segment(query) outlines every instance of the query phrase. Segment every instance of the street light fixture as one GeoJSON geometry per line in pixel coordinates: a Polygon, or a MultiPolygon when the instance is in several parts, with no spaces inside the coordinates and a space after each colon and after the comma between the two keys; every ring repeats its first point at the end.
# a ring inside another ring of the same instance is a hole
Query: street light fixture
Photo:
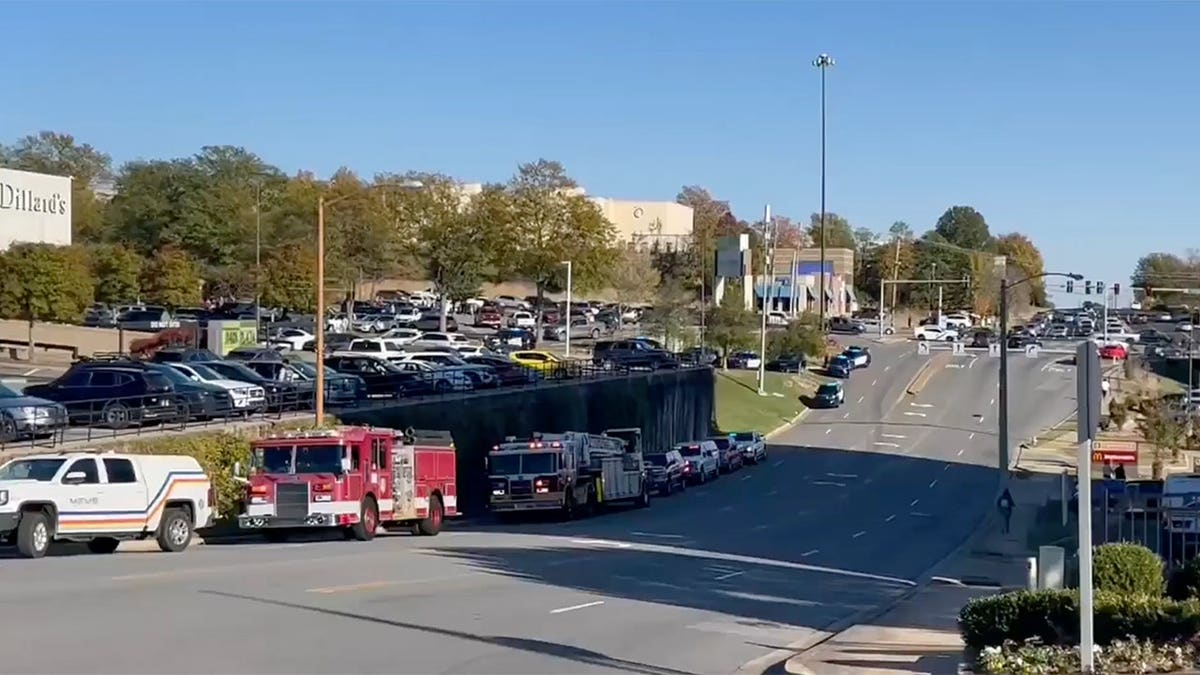
{"type": "Polygon", "coordinates": [[[1007,345],[1008,321],[1007,292],[1015,287],[1045,277],[1061,277],[1076,281],[1083,280],[1083,275],[1072,273],[1047,272],[1030,276],[1010,284],[1002,275],[1000,282],[999,312],[1000,316],[1000,340],[998,436],[999,440],[999,461],[1001,492],[1007,488],[1009,464],[1008,378],[1008,349],[1007,345]]]}
{"type": "Polygon", "coordinates": [[[826,326],[826,280],[825,276],[826,250],[825,224],[826,218],[826,71],[835,65],[834,59],[827,54],[820,54],[813,62],[813,66],[820,69],[821,77],[821,185],[819,224],[820,274],[820,283],[819,314],[821,330],[824,331],[826,326]]]}
{"type": "MultiPolygon", "coordinates": [[[[352,194],[345,194],[328,200],[322,195],[318,196],[317,213],[317,261],[315,343],[316,358],[315,405],[315,421],[318,426],[324,424],[324,351],[325,307],[324,293],[325,277],[325,208],[356,195],[352,194]]],[[[419,181],[411,180],[393,183],[379,183],[368,186],[367,190],[394,189],[421,189],[425,185],[419,181]]]]}

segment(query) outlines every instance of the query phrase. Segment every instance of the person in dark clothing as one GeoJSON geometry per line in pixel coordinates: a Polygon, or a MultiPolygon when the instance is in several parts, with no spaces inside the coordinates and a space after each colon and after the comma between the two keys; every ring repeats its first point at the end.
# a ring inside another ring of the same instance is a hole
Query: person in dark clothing
{"type": "Polygon", "coordinates": [[[1126,472],[1123,464],[1118,464],[1115,469],[1114,476],[1117,479],[1122,480],[1126,480],[1126,472]]]}

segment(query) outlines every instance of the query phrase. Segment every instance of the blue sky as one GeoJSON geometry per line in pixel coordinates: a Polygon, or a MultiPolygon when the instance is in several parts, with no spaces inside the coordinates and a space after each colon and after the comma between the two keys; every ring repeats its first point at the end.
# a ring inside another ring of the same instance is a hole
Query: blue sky
{"type": "Polygon", "coordinates": [[[769,202],[775,212],[803,218],[819,205],[819,77],[810,60],[823,51],[838,61],[829,75],[828,208],[877,231],[900,219],[924,232],[949,205],[970,204],[985,214],[994,234],[1020,230],[1035,240],[1051,268],[1124,283],[1142,253],[1200,248],[1200,123],[1200,3],[596,2],[547,2],[6,3],[0,57],[5,64],[0,140],[46,129],[66,131],[111,153],[116,160],[187,155],[207,144],[242,144],[286,170],[310,169],[325,176],[343,164],[367,175],[383,170],[436,169],[470,181],[503,181],[519,162],[544,157],[560,160],[592,195],[671,200],[682,184],[703,184],[750,220],[769,202]]]}

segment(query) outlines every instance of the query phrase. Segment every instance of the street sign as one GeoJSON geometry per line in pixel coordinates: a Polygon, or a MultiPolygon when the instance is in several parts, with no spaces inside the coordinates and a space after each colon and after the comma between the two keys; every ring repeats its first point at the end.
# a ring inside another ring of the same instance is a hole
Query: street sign
{"type": "Polygon", "coordinates": [[[1040,349],[1038,345],[1034,344],[1030,344],[1025,346],[1024,350],[1027,357],[1032,358],[1037,358],[1039,354],[1040,349]]]}
{"type": "Polygon", "coordinates": [[[1092,462],[1098,464],[1137,464],[1138,458],[1138,444],[1134,441],[1094,441],[1092,447],[1092,462]]]}
{"type": "Polygon", "coordinates": [[[988,347],[990,357],[1001,357],[1001,345],[997,343],[991,343],[988,347]]]}
{"type": "MultiPolygon", "coordinates": [[[[1092,342],[1086,341],[1079,344],[1076,349],[1077,421],[1077,439],[1080,444],[1095,439],[1101,416],[1102,382],[1101,368],[1098,351],[1092,342]]],[[[1081,459],[1088,455],[1084,454],[1081,459]]]]}
{"type": "Polygon", "coordinates": [[[930,355],[930,347],[927,341],[920,341],[917,345],[917,351],[918,355],[925,356],[930,355]]]}
{"type": "Polygon", "coordinates": [[[958,341],[954,341],[952,349],[952,354],[956,356],[960,356],[965,354],[965,344],[958,341]]]}

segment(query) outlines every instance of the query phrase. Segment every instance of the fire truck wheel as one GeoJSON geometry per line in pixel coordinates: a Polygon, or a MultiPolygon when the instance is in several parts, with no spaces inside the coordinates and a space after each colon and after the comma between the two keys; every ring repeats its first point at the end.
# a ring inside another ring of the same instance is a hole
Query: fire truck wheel
{"type": "Polygon", "coordinates": [[[156,537],[159,548],[165,552],[180,552],[186,549],[192,537],[193,531],[191,518],[187,511],[172,507],[164,512],[156,537]]]}
{"type": "Polygon", "coordinates": [[[435,494],[431,497],[429,506],[428,517],[420,521],[417,526],[417,531],[419,535],[426,536],[436,536],[440,531],[442,526],[444,515],[444,509],[441,497],[435,494]]]}
{"type": "Polygon", "coordinates": [[[379,525],[378,509],[375,501],[372,497],[368,497],[363,500],[360,516],[360,521],[352,526],[353,538],[359,541],[369,541],[373,539],[379,525]]]}

